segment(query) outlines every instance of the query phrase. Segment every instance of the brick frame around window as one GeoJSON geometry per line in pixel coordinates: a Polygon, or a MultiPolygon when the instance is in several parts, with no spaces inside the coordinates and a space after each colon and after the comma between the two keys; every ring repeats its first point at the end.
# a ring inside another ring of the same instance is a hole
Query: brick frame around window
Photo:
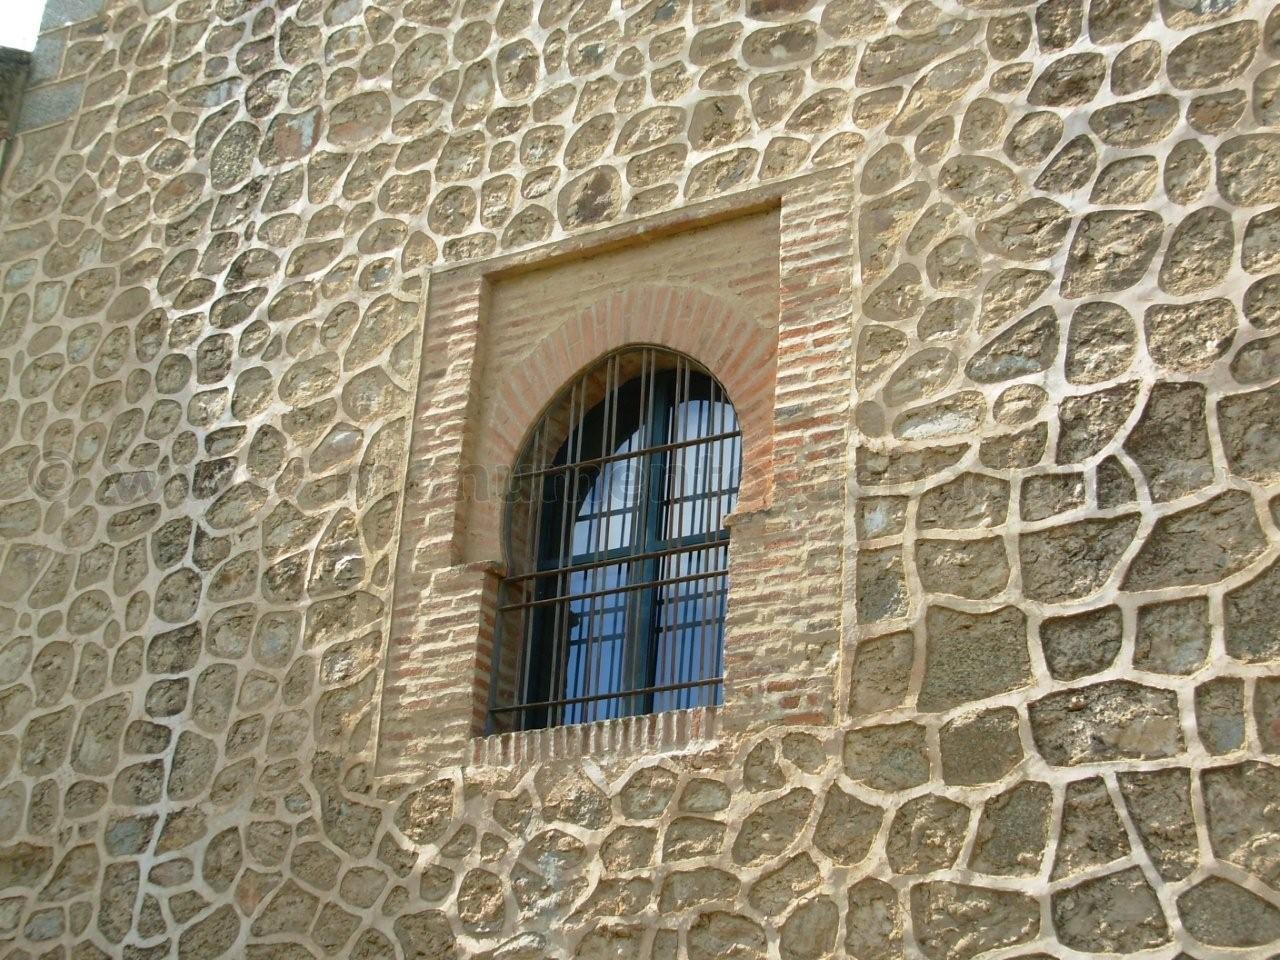
{"type": "Polygon", "coordinates": [[[842,167],[489,261],[438,270],[431,279],[403,505],[378,743],[378,773],[388,778],[415,777],[424,766],[445,764],[510,765],[556,756],[665,750],[778,723],[819,724],[834,722],[840,671],[856,266],[851,170],[842,167]],[[738,412],[744,435],[744,482],[738,506],[730,517],[730,583],[726,617],[724,705],[483,738],[496,598],[502,576],[501,493],[525,435],[560,388],[594,358],[634,342],[678,349],[707,367],[724,385],[738,412]],[[500,377],[487,373],[496,346],[485,341],[494,285],[510,277],[643,247],[648,242],[771,211],[776,229],[776,318],[743,317],[716,295],[634,274],[606,296],[596,298],[551,329],[532,331],[519,367],[500,377]]]}

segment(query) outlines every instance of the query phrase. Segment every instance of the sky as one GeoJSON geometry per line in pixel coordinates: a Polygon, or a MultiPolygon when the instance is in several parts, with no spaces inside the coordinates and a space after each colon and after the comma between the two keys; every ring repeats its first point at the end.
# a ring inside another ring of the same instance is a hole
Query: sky
{"type": "Polygon", "coordinates": [[[29,50],[34,48],[45,0],[0,0],[0,46],[29,50]]]}

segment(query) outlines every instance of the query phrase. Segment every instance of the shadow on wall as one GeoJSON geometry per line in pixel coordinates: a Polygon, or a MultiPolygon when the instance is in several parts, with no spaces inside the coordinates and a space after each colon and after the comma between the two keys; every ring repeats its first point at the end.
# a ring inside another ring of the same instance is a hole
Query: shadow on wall
{"type": "Polygon", "coordinates": [[[0,46],[0,182],[2,182],[5,163],[9,153],[9,144],[14,135],[24,92],[30,72],[31,56],[28,52],[0,46]]]}
{"type": "MultiPolygon", "coordinates": [[[[71,40],[82,39],[95,31],[95,19],[103,10],[103,0],[7,0],[0,29],[0,150],[5,152],[7,140],[21,132],[62,122],[78,109],[83,99],[85,79],[83,66],[64,57],[71,40]],[[20,62],[21,66],[15,71],[10,61],[20,62]]],[[[0,166],[4,158],[0,152],[0,166]]]]}

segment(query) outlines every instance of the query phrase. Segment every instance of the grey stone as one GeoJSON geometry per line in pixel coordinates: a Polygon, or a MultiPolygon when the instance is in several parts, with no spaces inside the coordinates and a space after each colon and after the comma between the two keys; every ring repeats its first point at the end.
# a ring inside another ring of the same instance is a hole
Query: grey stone
{"type": "Polygon", "coordinates": [[[1040,637],[1044,658],[1051,675],[1056,679],[1068,681],[1099,672],[1113,663],[1121,647],[1123,628],[1121,611],[1116,606],[1105,606],[1086,612],[1069,616],[1044,619],[1040,627],[1040,637]]]}
{"type": "Polygon", "coordinates": [[[1214,583],[1242,569],[1263,552],[1265,541],[1251,497],[1242,491],[1226,491],[1199,505],[1163,516],[1158,520],[1131,564],[1123,583],[1124,590],[1144,590],[1214,583]]]}
{"type": "Polygon", "coordinates": [[[1220,192],[1231,203],[1242,206],[1280,202],[1280,135],[1269,133],[1260,133],[1234,137],[1224,142],[1217,150],[1217,182],[1220,192]]]}
{"type": "MultiPolygon", "coordinates": [[[[1280,266],[1280,253],[1276,249],[1280,241],[1280,208],[1275,208],[1258,214],[1251,218],[1246,226],[1240,251],[1241,265],[1251,273],[1264,273],[1280,266]]],[[[1228,262],[1232,251],[1228,251],[1228,262]]]]}
{"type": "Polygon", "coordinates": [[[624,815],[633,819],[651,819],[660,815],[670,801],[675,791],[677,779],[671,771],[661,767],[646,767],[636,772],[619,791],[619,798],[624,815]]]}
{"type": "Polygon", "coordinates": [[[955,785],[972,785],[997,781],[1019,764],[1023,757],[1017,713],[1011,708],[1001,708],[972,715],[963,715],[945,724],[938,732],[944,782],[955,785]]]}
{"type": "Polygon", "coordinates": [[[840,789],[838,785],[833,784],[826,796],[814,830],[814,847],[837,863],[851,865],[862,861],[869,852],[878,832],[884,813],[881,808],[864,802],[840,789]]]}
{"type": "Polygon", "coordinates": [[[782,737],[781,747],[784,758],[799,769],[808,773],[819,773],[827,766],[829,759],[824,741],[811,733],[793,732],[782,737]]]}
{"type": "Polygon", "coordinates": [[[1254,282],[1246,291],[1243,303],[1243,312],[1251,324],[1260,329],[1269,330],[1280,329],[1280,275],[1273,275],[1254,282]]]}
{"type": "Polygon", "coordinates": [[[1223,612],[1225,643],[1227,655],[1246,662],[1268,662],[1280,658],[1280,634],[1275,630],[1271,612],[1280,600],[1280,560],[1271,564],[1250,581],[1226,593],[1223,612]]]}
{"type": "Polygon", "coordinates": [[[1164,139],[1174,130],[1180,117],[1180,107],[1177,98],[1167,94],[1157,94],[1151,96],[1107,105],[1093,112],[1089,120],[1090,129],[1107,145],[1128,148],[1155,143],[1164,139]]]}
{"type": "Polygon", "coordinates": [[[898,114],[888,126],[888,132],[895,135],[910,133],[956,102],[981,76],[987,64],[987,58],[978,50],[969,50],[961,53],[937,65],[913,84],[898,114]]]}
{"type": "Polygon", "coordinates": [[[1280,336],[1274,336],[1253,341],[1243,346],[1232,360],[1230,368],[1232,375],[1238,383],[1248,385],[1263,383],[1271,379],[1272,373],[1280,364],[1280,336]]]}
{"type": "Polygon", "coordinates": [[[1090,202],[1101,205],[1115,205],[1141,203],[1149,199],[1154,191],[1159,170],[1158,163],[1153,155],[1122,158],[1108,163],[1098,175],[1090,195],[1090,202]]]}
{"type": "Polygon", "coordinates": [[[41,86],[24,94],[21,103],[20,112],[13,127],[16,133],[48,127],[67,120],[82,105],[86,83],[83,77],[41,86]]]}
{"type": "Polygon", "coordinates": [[[1093,141],[1088,135],[1082,134],[1067,142],[1045,167],[1035,181],[1037,189],[1056,194],[1065,194],[1080,188],[1090,182],[1097,167],[1097,149],[1093,141]]]}
{"type": "Polygon", "coordinates": [[[929,779],[930,771],[924,727],[913,723],[896,724],[858,728],[846,732],[843,748],[843,761],[845,772],[851,779],[878,790],[895,791],[915,786],[929,779]]]}
{"type": "Polygon", "coordinates": [[[919,883],[910,890],[911,914],[917,942],[923,954],[930,960],[967,960],[986,951],[1018,944],[1034,939],[1040,930],[1039,908],[1034,899],[1023,894],[943,881],[919,883]]]}
{"type": "Polygon", "coordinates": [[[1010,571],[1003,540],[998,538],[972,540],[920,540],[916,546],[916,569],[923,588],[928,592],[954,595],[970,599],[986,599],[1001,593],[1008,582],[1010,571]]]}
{"type": "Polygon", "coordinates": [[[1191,781],[1190,771],[1178,768],[1169,768],[1156,771],[1121,773],[1118,778],[1122,796],[1148,854],[1162,877],[1167,880],[1180,880],[1188,876],[1198,865],[1198,852],[1194,819],[1190,801],[1191,781]]]}
{"type": "Polygon", "coordinates": [[[139,888],[139,868],[136,861],[123,860],[108,864],[104,871],[100,906],[98,912],[97,927],[110,943],[120,943],[128,933],[132,925],[134,910],[139,888]]]}
{"type": "Polygon", "coordinates": [[[1159,215],[1149,211],[1118,210],[1092,213],[1082,218],[1072,239],[1061,287],[1064,296],[1071,298],[1126,289],[1137,283],[1147,271],[1160,245],[1163,224],[1159,215]]]}
{"type": "Polygon", "coordinates": [[[828,897],[816,897],[800,904],[783,924],[780,937],[780,955],[787,960],[817,960],[831,955],[837,936],[839,920],[839,911],[835,903],[828,897]]]}
{"type": "Polygon", "coordinates": [[[1239,678],[1221,677],[1209,680],[1197,687],[1195,693],[1195,704],[1197,727],[1201,741],[1211,754],[1226,754],[1239,748],[1244,744],[1245,727],[1244,682],[1239,678]]]}
{"type": "Polygon", "coordinates": [[[871,42],[859,66],[858,81],[860,86],[882,85],[914,73],[945,54],[961,48],[976,35],[980,25],[976,22],[943,21],[929,31],[912,36],[893,34],[871,42]]]}
{"type": "Polygon", "coordinates": [[[875,713],[901,705],[906,696],[915,650],[915,636],[909,632],[899,632],[863,640],[857,645],[852,675],[849,708],[852,715],[857,716],[875,713]]]}
{"type": "Polygon", "coordinates": [[[1098,91],[1106,71],[1106,60],[1101,54],[1089,52],[1066,55],[1054,61],[1043,70],[1033,86],[1028,99],[1032,105],[1058,107],[1080,105],[1091,101],[1098,91]]]}
{"type": "Polygon", "coordinates": [[[20,842],[0,848],[0,877],[6,890],[21,887],[34,887],[51,868],[53,864],[54,851],[50,847],[24,842],[20,842]]]}
{"type": "Polygon", "coordinates": [[[756,793],[774,790],[786,785],[786,777],[782,768],[777,762],[774,743],[769,740],[762,740],[749,751],[743,762],[743,778],[747,789],[756,793]]]}
{"type": "Polygon", "coordinates": [[[1177,88],[1196,89],[1218,86],[1230,80],[1245,70],[1256,53],[1259,37],[1258,24],[1252,20],[1241,20],[1194,34],[1181,42],[1169,54],[1166,73],[1177,88]]]}
{"type": "Polygon", "coordinates": [[[1054,201],[1044,198],[1032,198],[1020,204],[1007,213],[982,223],[976,233],[977,242],[986,251],[1015,261],[1032,261],[1045,259],[1053,255],[1065,239],[1070,226],[1070,219],[1066,208],[1054,201]]]}
{"type": "Polygon", "coordinates": [[[1245,947],[1262,946],[1280,938],[1280,910],[1250,891],[1222,877],[1210,876],[1179,896],[1177,906],[1185,929],[1200,942],[1213,946],[1230,947],[1245,947]]]}
{"type": "Polygon", "coordinates": [[[1055,927],[1062,942],[1073,949],[1096,952],[1130,953],[1162,945],[1171,941],[1170,931],[1155,893],[1138,867],[1131,868],[1086,881],[1054,894],[1052,907],[1055,927]]]}
{"type": "Polygon", "coordinates": [[[927,873],[949,867],[954,863],[964,842],[970,815],[969,808],[955,801],[937,795],[924,795],[907,801],[897,812],[890,827],[886,847],[886,859],[895,872],[905,874],[927,873]]]}
{"type": "Polygon", "coordinates": [[[1056,857],[1052,872],[1054,880],[1066,877],[1113,862],[1129,854],[1130,850],[1127,834],[1102,778],[1094,778],[1069,782],[1066,789],[1056,857]]]}
{"type": "Polygon", "coordinates": [[[1138,92],[1147,87],[1156,77],[1162,64],[1163,55],[1160,45],[1156,40],[1141,40],[1130,44],[1120,51],[1112,62],[1111,81],[1111,91],[1122,96],[1138,92]]]}
{"type": "Polygon", "coordinates": [[[178,957],[182,960],[207,960],[224,955],[234,944],[240,932],[241,923],[233,906],[225,905],[183,931],[178,940],[178,957]]]}
{"type": "Polygon", "coordinates": [[[982,294],[979,324],[983,331],[993,330],[1012,319],[1033,302],[1049,287],[1053,279],[1052,275],[1045,271],[1010,268],[998,272],[985,287],[982,294]]]}
{"type": "Polygon", "coordinates": [[[1016,174],[1006,165],[994,159],[971,155],[962,155],[947,160],[938,172],[939,185],[943,192],[964,211],[975,216],[990,215],[1016,199],[1022,193],[1016,174]]]}
{"type": "Polygon", "coordinates": [[[1242,763],[1205,770],[1201,775],[1210,841],[1215,854],[1273,885],[1280,879],[1280,863],[1275,855],[1280,844],[1280,824],[1272,799],[1280,782],[1280,769],[1270,764],[1249,761],[1242,763]]]}
{"type": "Polygon", "coordinates": [[[1174,229],[1159,272],[1159,282],[1162,289],[1170,293],[1181,295],[1196,293],[1214,286],[1224,278],[1231,264],[1235,245],[1235,238],[1230,213],[1217,207],[1205,207],[1190,214],[1174,229]]]}
{"type": "Polygon", "coordinates": [[[1163,177],[1165,189],[1170,199],[1179,204],[1189,204],[1199,197],[1207,185],[1211,172],[1210,156],[1198,139],[1187,139],[1181,141],[1172,148],[1166,158],[1163,177]]]}
{"type": "Polygon", "coordinates": [[[1136,330],[1132,318],[1124,308],[1116,304],[1100,301],[1081,304],[1074,312],[1069,330],[1065,366],[1066,375],[1073,383],[1092,384],[1111,379],[1124,373],[1132,362],[1136,346],[1136,330]]]}
{"type": "Polygon", "coordinates": [[[1264,751],[1270,753],[1280,753],[1280,685],[1275,678],[1267,677],[1258,679],[1254,692],[1254,717],[1257,724],[1260,742],[1264,751]]]}
{"type": "Polygon", "coordinates": [[[1018,541],[1024,579],[1024,592],[1029,597],[1049,604],[1081,599],[1097,592],[1109,579],[1135,535],[1139,522],[1136,516],[1129,515],[1110,519],[1083,520],[1022,535],[1018,541]]]}
{"type": "MultiPolygon", "coordinates": [[[[479,868],[467,871],[458,888],[456,903],[457,914],[464,930],[474,936],[497,933],[504,925],[506,908],[503,882],[492,872],[479,868]]],[[[431,932],[424,938],[427,942],[416,947],[419,952],[410,955],[424,959],[441,954],[432,951],[438,947],[437,941],[444,937],[451,943],[452,936],[447,918],[438,914],[429,921],[431,932]]],[[[401,918],[402,922],[410,918],[401,918]]]]}
{"type": "Polygon", "coordinates": [[[857,960],[891,960],[900,955],[903,931],[903,919],[896,890],[884,881],[867,877],[849,887],[845,943],[845,950],[857,960]]]}
{"type": "Polygon", "coordinates": [[[1030,681],[1030,664],[1027,643],[1025,615],[1015,607],[1007,606],[987,614],[974,614],[933,605],[926,613],[927,644],[924,677],[918,701],[919,709],[928,712],[945,710],[963,703],[982,699],[1027,685],[1030,681]]]}
{"type": "Polygon", "coordinates": [[[681,817],[672,821],[665,832],[662,854],[663,862],[670,862],[717,854],[722,847],[725,825],[718,822],[695,817],[681,817]]]}
{"type": "Polygon", "coordinates": [[[1280,384],[1271,387],[1225,397],[1219,401],[1218,416],[1224,451],[1233,473],[1258,482],[1266,482],[1280,475],[1280,437],[1265,425],[1275,422],[1280,412],[1280,384]]]}
{"type": "Polygon", "coordinates": [[[722,911],[712,911],[700,914],[690,927],[686,935],[687,950],[690,960],[714,960],[726,956],[740,957],[744,960],[761,960],[765,955],[765,932],[758,924],[744,917],[722,911]]]}
{"type": "Polygon", "coordinates": [[[1032,703],[1029,708],[1033,738],[1044,759],[1054,767],[1130,759],[1153,759],[1173,756],[1184,747],[1175,694],[1170,691],[1147,687],[1128,681],[1108,681],[1084,687],[1052,693],[1032,703]]]}
{"type": "Polygon", "coordinates": [[[1083,474],[1078,473],[1046,474],[1029,477],[1023,482],[1020,494],[1020,512],[1023,520],[1032,521],[1044,519],[1082,507],[1085,502],[1085,490],[1083,474]]]}
{"type": "Polygon", "coordinates": [[[908,610],[908,600],[903,568],[901,547],[893,547],[880,550],[860,551],[857,571],[857,598],[859,617],[866,622],[897,618],[906,614],[908,610]]]}
{"type": "Polygon", "coordinates": [[[1140,669],[1175,675],[1185,675],[1193,673],[1203,664],[1208,656],[1211,638],[1210,631],[1209,605],[1205,598],[1193,597],[1144,606],[1139,609],[1134,654],[1134,665],[1140,669]]]}
{"type": "Polygon", "coordinates": [[[858,452],[857,473],[860,482],[871,484],[895,484],[921,480],[938,473],[959,461],[968,448],[968,444],[957,444],[883,453],[860,447],[858,452]]]}
{"type": "Polygon", "coordinates": [[[1038,873],[1048,839],[1052,801],[1052,791],[1048,784],[1025,780],[988,801],[984,806],[977,830],[970,867],[980,872],[999,875],[1032,875],[1038,873]]]}
{"type": "Polygon", "coordinates": [[[1173,499],[1201,488],[1213,481],[1213,465],[1205,416],[1205,388],[1197,384],[1162,384],[1154,385],[1143,413],[1125,443],[1125,449],[1145,474],[1153,499],[1159,501],[1173,499]]]}
{"type": "Polygon", "coordinates": [[[1088,32],[1091,39],[1098,43],[1109,43],[1122,42],[1134,36],[1150,19],[1154,11],[1154,0],[1090,0],[1088,16],[1088,32]]]}
{"type": "Polygon", "coordinates": [[[763,803],[744,819],[735,839],[732,850],[734,861],[741,864],[751,864],[780,853],[793,843],[810,814],[814,801],[812,792],[803,788],[795,788],[777,799],[763,803]]]}
{"type": "Polygon", "coordinates": [[[1248,105],[1248,95],[1242,90],[1227,90],[1219,92],[1202,94],[1193,98],[1187,108],[1187,120],[1192,129],[1200,133],[1211,136],[1223,134],[1238,124],[1248,105]]]}
{"type": "Polygon", "coordinates": [[[896,368],[886,384],[883,394],[885,402],[893,406],[900,406],[934,395],[944,388],[953,379],[957,366],[954,351],[945,348],[935,347],[922,350],[912,355],[896,368]]]}
{"type": "Polygon", "coordinates": [[[917,509],[917,525],[923,529],[964,529],[997,525],[1003,522],[1007,514],[1008,496],[1008,485],[1006,481],[979,473],[965,473],[948,482],[931,488],[920,497],[917,509]]]}
{"type": "Polygon", "coordinates": [[[1214,298],[1209,300],[1180,304],[1162,304],[1150,307],[1145,311],[1144,322],[1148,351],[1157,362],[1168,369],[1180,372],[1194,372],[1202,369],[1226,354],[1235,338],[1238,320],[1234,305],[1226,298],[1214,298]]]}
{"type": "Polygon", "coordinates": [[[1023,318],[979,349],[966,367],[967,376],[979,383],[992,383],[1015,378],[1047,369],[1056,356],[1058,344],[1058,326],[1056,314],[1051,307],[1042,307],[1023,318]]]}

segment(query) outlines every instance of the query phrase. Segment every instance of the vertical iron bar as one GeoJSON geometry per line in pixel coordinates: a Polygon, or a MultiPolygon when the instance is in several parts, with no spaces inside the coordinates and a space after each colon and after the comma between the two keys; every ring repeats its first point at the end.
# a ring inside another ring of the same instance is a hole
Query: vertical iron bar
{"type": "MultiPolygon", "coordinates": [[[[587,657],[584,674],[593,693],[601,693],[601,678],[605,660],[608,599],[602,595],[590,599],[591,618],[588,633],[587,657]]],[[[602,464],[593,488],[597,494],[594,515],[596,555],[608,554],[611,513],[611,463],[602,464]]],[[[610,425],[615,415],[618,401],[616,377],[617,354],[613,354],[605,360],[604,408],[601,420],[599,442],[600,452],[604,453],[611,438],[610,425]]],[[[594,701],[591,706],[583,711],[584,719],[603,719],[602,713],[607,716],[608,701],[594,701]]],[[[598,590],[600,577],[608,584],[609,580],[608,567],[595,567],[592,576],[592,589],[598,590]]]]}
{"type": "MultiPolygon", "coordinates": [[[[590,678],[595,632],[596,596],[591,596],[584,617],[579,618],[579,624],[585,624],[584,634],[579,636],[578,643],[580,652],[577,672],[579,696],[597,692],[590,678]]],[[[588,552],[595,560],[599,558],[599,538],[600,528],[599,517],[600,489],[604,479],[602,469],[590,483],[584,496],[594,504],[588,508],[585,500],[582,508],[586,513],[588,552]]],[[[588,576],[589,584],[584,583],[585,589],[594,593],[599,590],[600,567],[594,567],[588,576]]],[[[580,722],[587,720],[595,707],[594,702],[585,702],[577,706],[577,717],[580,722]]],[[[602,402],[605,406],[606,414],[610,398],[608,375],[608,360],[604,364],[605,388],[602,402]]],[[[586,429],[586,411],[583,417],[583,433],[586,429]]]]}
{"type": "MultiPolygon", "coordinates": [[[[514,586],[508,581],[501,584],[498,593],[498,610],[495,614],[493,675],[490,692],[490,710],[497,704],[499,688],[505,681],[506,638],[512,632],[506,624],[511,616],[500,611],[512,590],[519,590],[521,600],[529,600],[529,591],[537,582],[515,581],[514,586]]],[[[541,549],[540,498],[536,492],[542,489],[546,477],[534,476],[529,487],[530,492],[525,508],[524,531],[521,543],[521,556],[531,559],[535,570],[541,549]]],[[[515,655],[515,665],[511,672],[512,696],[517,700],[528,685],[529,651],[532,640],[533,611],[526,611],[519,622],[520,643],[515,655]]],[[[544,449],[546,422],[544,418],[535,427],[531,451],[535,463],[540,467],[545,456],[544,449]]],[[[507,508],[512,511],[519,509],[519,497],[522,491],[518,483],[507,508]]],[[[492,712],[486,722],[487,733],[495,732],[492,712]]],[[[513,574],[526,572],[516,569],[517,557],[510,557],[513,574]]],[[[521,714],[517,713],[514,719],[517,728],[521,723],[521,714]]],[[[524,459],[523,455],[517,463],[517,472],[524,459]]]]}
{"type": "MultiPolygon", "coordinates": [[[[581,395],[585,388],[581,379],[574,384],[570,397],[569,428],[565,449],[566,462],[575,464],[570,473],[572,480],[572,495],[567,491],[561,502],[560,528],[557,561],[557,567],[564,567],[567,561],[566,536],[571,547],[573,533],[576,527],[577,503],[581,479],[575,449],[581,442],[579,425],[580,407],[583,402],[581,395]]],[[[551,667],[552,679],[550,689],[555,698],[563,698],[566,693],[569,632],[572,628],[569,602],[554,604],[553,641],[551,667]]],[[[554,596],[563,596],[566,592],[563,585],[566,577],[573,578],[571,573],[556,573],[554,596]]],[[[563,722],[564,710],[562,706],[558,708],[559,717],[551,719],[550,725],[559,725],[563,722]]],[[[570,478],[566,476],[566,487],[570,478]]]]}
{"type": "MultiPolygon", "coordinates": [[[[659,392],[657,351],[647,347],[642,354],[642,377],[641,422],[636,435],[639,439],[640,449],[647,451],[637,458],[636,497],[640,510],[635,536],[641,553],[649,552],[653,538],[651,534],[657,521],[654,500],[653,453],[649,449],[657,432],[659,392]]],[[[630,686],[634,689],[644,688],[649,682],[650,643],[645,625],[651,621],[653,604],[652,591],[648,589],[629,591],[630,606],[624,628],[624,647],[629,664],[630,686]]],[[[643,583],[657,564],[642,561],[627,564],[628,577],[637,577],[643,583]]],[[[633,714],[648,712],[649,696],[631,697],[628,710],[633,714]]]]}
{"type": "MultiPolygon", "coordinates": [[[[644,553],[655,553],[654,546],[661,546],[665,517],[663,500],[672,451],[651,450],[645,455],[642,482],[642,493],[647,513],[644,531],[644,553]]],[[[636,620],[629,632],[629,640],[644,666],[643,686],[652,686],[653,666],[658,644],[656,613],[659,605],[659,588],[648,587],[640,591],[636,620]]],[[[673,407],[671,382],[665,371],[660,377],[657,370],[658,354],[652,350],[653,388],[650,400],[649,427],[645,442],[648,447],[661,447],[671,428],[673,407]]],[[[659,578],[659,571],[665,559],[654,556],[637,564],[642,582],[651,584],[659,578]]],[[[652,713],[654,698],[651,692],[645,695],[642,710],[652,713]]]]}
{"type": "MultiPolygon", "coordinates": [[[[705,652],[711,645],[710,635],[713,625],[711,613],[713,600],[712,587],[714,577],[706,575],[712,570],[719,569],[710,565],[708,560],[702,571],[705,575],[700,581],[699,607],[700,613],[697,635],[698,652],[696,658],[703,672],[688,679],[705,679],[705,652]]],[[[699,501],[703,517],[702,528],[709,532],[711,528],[712,506],[712,497],[716,495],[713,479],[711,443],[701,446],[703,469],[703,491],[699,501]]],[[[716,389],[713,381],[708,381],[708,394],[706,406],[705,436],[714,434],[714,425],[719,409],[716,403],[716,389]]],[[[692,706],[694,697],[703,697],[703,691],[690,688],[688,705],[692,706]]],[[[691,672],[695,669],[691,655],[691,672]]],[[[708,559],[700,557],[700,561],[708,559]]]]}
{"type": "MultiPolygon", "coordinates": [[[[722,674],[716,661],[723,645],[724,617],[721,611],[721,599],[723,588],[727,586],[727,576],[717,576],[716,583],[714,636],[708,646],[706,653],[710,655],[710,663],[704,653],[703,677],[707,678],[722,674]]],[[[731,508],[726,502],[729,498],[728,489],[732,479],[726,477],[724,461],[728,442],[721,440],[716,442],[717,460],[716,500],[715,513],[717,530],[724,529],[724,518],[726,507],[731,508]]],[[[720,417],[718,427],[720,432],[737,428],[737,418],[722,388],[717,384],[716,395],[720,417]]],[[[728,569],[728,546],[716,550],[718,563],[716,569],[728,569]]],[[[718,700],[717,690],[722,689],[719,684],[714,688],[706,690],[702,696],[710,703],[718,700]]]]}
{"type": "MultiPolygon", "coordinates": [[[[676,468],[669,479],[667,512],[670,524],[667,531],[672,538],[681,538],[686,534],[685,523],[686,515],[684,502],[685,478],[688,468],[688,448],[679,448],[676,468]]],[[[667,647],[664,683],[679,682],[680,647],[684,641],[683,603],[680,584],[668,588],[656,588],[660,591],[670,590],[669,602],[675,601],[675,628],[667,647]]],[[[689,407],[689,370],[682,356],[677,361],[675,395],[673,410],[671,438],[686,435],[689,407]]],[[[681,576],[688,572],[686,554],[673,554],[672,558],[678,565],[674,575],[681,576]]],[[[678,695],[670,699],[679,703],[678,695]]]]}

